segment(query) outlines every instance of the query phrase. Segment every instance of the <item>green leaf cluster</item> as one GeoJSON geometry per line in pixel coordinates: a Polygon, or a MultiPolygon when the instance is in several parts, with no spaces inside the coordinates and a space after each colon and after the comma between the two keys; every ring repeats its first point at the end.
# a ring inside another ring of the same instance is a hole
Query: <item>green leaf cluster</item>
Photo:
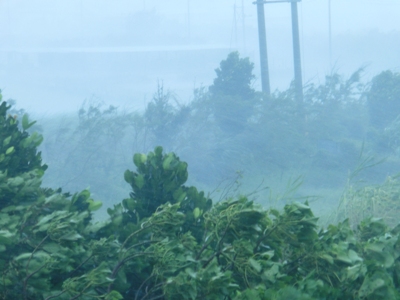
{"type": "Polygon", "coordinates": [[[0,170],[6,174],[6,176],[14,177],[20,174],[30,171],[35,170],[41,174],[47,169],[46,165],[42,164],[41,153],[36,151],[38,147],[44,138],[41,135],[36,133],[29,135],[27,131],[35,122],[29,122],[28,117],[26,114],[22,117],[22,130],[17,129],[19,122],[16,116],[12,116],[6,112],[11,108],[6,102],[1,102],[0,107],[0,141],[0,170]]]}
{"type": "Polygon", "coordinates": [[[150,217],[157,209],[161,205],[168,203],[173,204],[179,204],[181,212],[185,215],[184,230],[190,230],[197,238],[201,238],[201,229],[203,221],[203,214],[211,208],[211,200],[206,197],[203,192],[198,192],[195,187],[188,187],[184,185],[188,178],[187,165],[185,162],[181,162],[177,156],[173,153],[163,154],[163,147],[156,147],[155,150],[147,155],[143,154],[134,154],[133,161],[137,168],[137,172],[127,170],[124,175],[126,182],[130,184],[132,191],[129,198],[123,200],[122,204],[126,212],[125,222],[131,222],[138,224],[141,219],[150,217]]]}
{"type": "Polygon", "coordinates": [[[4,111],[0,122],[3,150],[9,159],[0,170],[0,299],[109,299],[236,299],[400,299],[400,226],[389,228],[381,219],[366,218],[352,228],[349,219],[321,230],[317,224],[317,220],[307,203],[292,203],[285,206],[282,211],[264,208],[243,196],[228,199],[213,204],[209,198],[195,188],[184,186],[188,176],[187,165],[173,153],[164,154],[161,146],[146,154],[134,154],[133,161],[137,171],[125,171],[125,179],[132,189],[131,196],[108,210],[109,219],[96,223],[91,214],[102,204],[92,198],[88,189],[73,195],[58,190],[46,189],[41,186],[41,178],[45,169],[36,148],[38,141],[25,131],[31,123],[25,120],[21,130],[17,125],[18,120],[6,115],[7,106],[0,104],[4,111]],[[19,155],[29,155],[19,159],[19,155]]]}

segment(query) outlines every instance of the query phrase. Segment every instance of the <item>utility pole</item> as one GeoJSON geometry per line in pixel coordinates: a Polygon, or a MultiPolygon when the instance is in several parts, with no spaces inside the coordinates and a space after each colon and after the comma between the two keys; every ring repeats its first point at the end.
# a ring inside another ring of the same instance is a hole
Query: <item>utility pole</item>
{"type": "Polygon", "coordinates": [[[297,0],[291,0],[292,26],[293,48],[294,67],[295,83],[296,99],[298,103],[303,103],[303,90],[302,73],[301,64],[300,45],[298,19],[297,0]]]}
{"type": "Polygon", "coordinates": [[[263,92],[269,95],[270,93],[268,67],[267,52],[265,27],[264,8],[264,4],[273,3],[291,2],[292,24],[293,46],[294,65],[296,100],[300,105],[303,101],[303,89],[301,65],[300,45],[298,21],[297,2],[300,2],[302,0],[258,0],[252,4],[257,4],[258,22],[259,39],[260,55],[261,71],[262,87],[263,92]]]}
{"type": "Polygon", "coordinates": [[[268,62],[267,49],[266,32],[265,25],[264,0],[256,0],[258,1],[253,3],[257,5],[258,29],[259,37],[260,61],[261,75],[262,91],[266,96],[270,96],[270,88],[269,71],[268,62]]]}

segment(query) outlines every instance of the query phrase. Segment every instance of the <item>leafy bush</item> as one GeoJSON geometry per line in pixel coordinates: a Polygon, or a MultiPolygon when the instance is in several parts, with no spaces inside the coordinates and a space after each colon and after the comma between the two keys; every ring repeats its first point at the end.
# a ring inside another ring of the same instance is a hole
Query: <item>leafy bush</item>
{"type": "MultiPolygon", "coordinates": [[[[50,166],[43,179],[46,185],[56,188],[60,186],[69,191],[76,192],[90,186],[94,195],[108,205],[114,204],[125,197],[125,183],[120,175],[131,160],[132,153],[146,153],[161,144],[166,151],[178,153],[189,165],[191,183],[208,191],[214,190],[219,183],[233,177],[238,170],[244,174],[246,179],[262,178],[270,182],[280,178],[282,173],[305,174],[305,188],[313,189],[312,193],[321,193],[321,187],[337,188],[345,183],[349,171],[355,166],[363,141],[367,150],[372,151],[380,155],[393,155],[391,149],[396,149],[398,124],[394,122],[384,137],[381,130],[369,127],[369,104],[379,93],[372,94],[370,89],[365,92],[365,85],[361,83],[362,70],[358,70],[348,78],[332,73],[319,84],[309,84],[304,87],[304,100],[300,113],[293,86],[282,92],[276,91],[266,100],[251,86],[254,80],[253,65],[248,58],[241,58],[237,52],[228,55],[218,66],[213,84],[196,90],[193,101],[187,101],[185,105],[176,105],[176,96],[160,85],[144,112],[129,112],[112,107],[103,107],[96,104],[83,106],[78,115],[67,118],[52,118],[51,123],[43,128],[46,139],[40,148],[46,161],[50,166]]],[[[368,181],[382,180],[393,171],[393,164],[386,163],[380,172],[375,172],[368,177],[368,181]]],[[[397,87],[395,82],[387,87],[387,94],[395,94],[397,87]]],[[[389,106],[389,110],[395,111],[395,107],[389,106]]]]}
{"type": "MultiPolygon", "coordinates": [[[[25,130],[32,123],[22,117],[22,129],[18,129],[19,120],[7,115],[7,105],[1,104],[0,126],[4,132],[21,139],[12,146],[2,148],[2,154],[14,163],[0,169],[0,200],[3,205],[0,209],[0,299],[233,299],[237,300],[252,299],[400,299],[400,227],[388,228],[381,220],[371,218],[361,221],[354,230],[348,220],[319,230],[316,218],[307,204],[293,203],[285,206],[282,212],[274,209],[265,209],[244,197],[238,197],[212,204],[210,200],[194,188],[183,186],[187,178],[187,165],[173,153],[163,154],[162,148],[158,147],[147,155],[135,154],[133,159],[138,171],[126,171],[125,179],[132,187],[131,196],[108,210],[109,218],[101,223],[93,221],[92,212],[100,207],[101,203],[92,199],[89,192],[85,190],[72,196],[61,191],[41,188],[41,179],[44,169],[36,149],[37,143],[25,130]],[[29,150],[30,160],[18,160],[18,155],[29,150]]],[[[8,135],[3,135],[2,145],[7,144],[8,135]]]]}

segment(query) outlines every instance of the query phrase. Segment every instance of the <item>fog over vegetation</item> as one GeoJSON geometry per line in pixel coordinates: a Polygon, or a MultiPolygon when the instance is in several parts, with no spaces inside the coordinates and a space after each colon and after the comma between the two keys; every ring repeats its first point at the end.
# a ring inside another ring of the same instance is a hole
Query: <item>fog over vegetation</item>
{"type": "Polygon", "coordinates": [[[255,194],[266,205],[271,205],[266,199],[284,198],[282,203],[310,195],[314,206],[325,212],[337,206],[353,172],[364,162],[386,160],[372,169],[361,172],[361,179],[371,183],[382,183],[388,175],[396,174],[398,166],[396,110],[381,89],[395,98],[399,67],[400,31],[397,14],[400,4],[392,0],[372,1],[322,1],[304,0],[298,3],[301,52],[305,100],[305,116],[300,116],[293,105],[293,66],[290,3],[265,4],[269,65],[273,96],[267,101],[261,95],[256,6],[250,1],[228,0],[206,3],[187,0],[160,2],[147,0],[139,1],[16,1],[2,0],[0,4],[0,86],[4,99],[16,99],[16,108],[27,112],[39,122],[32,128],[45,135],[41,150],[49,167],[44,178],[45,184],[73,192],[89,187],[93,194],[109,206],[129,195],[122,175],[132,162],[132,154],[138,152],[146,153],[159,144],[167,151],[172,151],[189,164],[190,181],[221,199],[235,193],[259,192],[255,194]],[[234,72],[235,79],[222,78],[229,72],[234,72]],[[373,95],[388,105],[378,106],[373,95]],[[284,191],[293,190],[289,196],[284,191]],[[221,85],[226,79],[228,86],[221,85]]]}
{"type": "Polygon", "coordinates": [[[307,0],[265,4],[271,94],[261,83],[256,5],[246,0],[195,1],[191,0],[156,1],[152,0],[0,0],[0,299],[49,300],[134,299],[303,300],[326,299],[400,300],[400,25],[398,0],[307,0]],[[298,6],[301,59],[303,84],[294,79],[292,40],[291,7],[298,6]]]}

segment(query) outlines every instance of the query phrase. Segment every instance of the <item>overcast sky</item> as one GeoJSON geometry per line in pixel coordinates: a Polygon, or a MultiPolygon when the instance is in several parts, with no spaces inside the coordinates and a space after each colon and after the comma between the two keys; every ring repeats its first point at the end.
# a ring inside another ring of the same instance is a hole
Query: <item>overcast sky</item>
{"type": "MultiPolygon", "coordinates": [[[[238,16],[242,14],[242,2],[244,7],[245,22],[256,23],[256,10],[253,1],[229,0],[208,1],[190,0],[171,0],[167,1],[151,0],[0,0],[0,35],[4,47],[4,37],[24,38],[31,37],[39,38],[43,36],[57,38],[61,35],[72,36],[79,36],[97,28],[105,34],[108,26],[110,32],[123,25],[125,18],[135,12],[146,10],[153,10],[163,17],[181,22],[182,26],[187,24],[189,11],[192,27],[198,29],[204,23],[217,21],[223,23],[233,21],[235,3],[238,16]]],[[[400,0],[331,0],[332,28],[335,33],[375,29],[384,31],[399,30],[400,0]]],[[[303,29],[309,34],[316,32],[326,32],[328,24],[328,0],[304,0],[299,3],[299,12],[303,29]]],[[[267,25],[270,29],[290,25],[290,5],[286,3],[266,5],[267,25]]],[[[100,34],[98,31],[91,34],[100,34]]]]}
{"type": "MultiPolygon", "coordinates": [[[[54,92],[50,92],[51,86],[51,75],[29,87],[29,79],[18,76],[19,72],[32,76],[44,72],[43,65],[48,67],[47,72],[54,72],[45,56],[25,56],[30,53],[45,52],[49,49],[54,52],[56,48],[64,49],[70,47],[78,51],[80,47],[91,48],[96,47],[102,51],[112,51],[112,47],[132,47],[145,49],[162,49],[174,46],[182,48],[195,45],[214,47],[238,48],[245,55],[250,56],[258,68],[258,53],[256,8],[252,1],[230,0],[206,1],[192,0],[27,0],[0,0],[0,88],[6,98],[13,97],[23,106],[30,107],[28,97],[43,98],[42,103],[52,107],[51,111],[68,109],[53,99],[63,99],[63,103],[70,101],[74,102],[73,110],[91,94],[103,96],[99,87],[104,83],[99,81],[96,88],[96,76],[91,79],[92,85],[85,90],[83,86],[69,87],[75,94],[68,94],[58,81],[53,83],[54,92]],[[23,68],[23,64],[32,65],[31,69],[23,68]]],[[[331,0],[331,23],[334,52],[333,60],[343,69],[353,69],[365,63],[376,63],[377,68],[388,68],[390,63],[379,61],[370,53],[351,64],[352,56],[346,57],[341,48],[346,38],[337,39],[346,36],[351,41],[351,36],[374,35],[388,35],[400,32],[400,0],[331,0]]],[[[329,0],[303,0],[298,5],[303,63],[303,70],[305,81],[329,70],[329,63],[326,58],[328,50],[329,0]],[[313,51],[325,52],[324,63],[310,62],[315,55],[313,51]]],[[[273,86],[280,87],[287,84],[292,79],[290,56],[291,38],[290,7],[289,3],[265,5],[267,32],[271,72],[276,74],[273,86]],[[281,52],[286,55],[282,60],[275,59],[281,52]]],[[[210,70],[203,78],[198,75],[183,75],[176,75],[176,81],[169,83],[171,88],[186,95],[196,79],[208,85],[212,80],[213,70],[224,57],[214,57],[210,61],[210,70]],[[179,77],[190,78],[187,83],[182,80],[178,83],[179,77]]],[[[155,69],[153,73],[145,74],[149,86],[156,86],[156,79],[163,79],[164,73],[155,69]]],[[[110,97],[115,94],[122,99],[126,93],[132,93],[119,85],[120,92],[110,90],[106,97],[110,97]]],[[[374,54],[392,59],[393,52],[400,53],[400,49],[394,49],[387,55],[377,49],[374,54]]],[[[58,77],[64,70],[73,72],[65,66],[57,67],[58,77]]],[[[142,85],[136,89],[142,103],[143,97],[142,85]]],[[[67,60],[63,57],[53,57],[54,64],[67,60]]],[[[400,60],[393,60],[393,68],[399,68],[400,60]]],[[[365,51],[353,45],[349,51],[365,51]]],[[[117,68],[110,72],[115,81],[117,68]]],[[[76,57],[68,59],[78,64],[76,57]]],[[[397,47],[398,43],[387,47],[397,47]]],[[[84,58],[80,57],[79,65],[84,58]]],[[[190,65],[183,66],[189,69],[190,65]]]]}

